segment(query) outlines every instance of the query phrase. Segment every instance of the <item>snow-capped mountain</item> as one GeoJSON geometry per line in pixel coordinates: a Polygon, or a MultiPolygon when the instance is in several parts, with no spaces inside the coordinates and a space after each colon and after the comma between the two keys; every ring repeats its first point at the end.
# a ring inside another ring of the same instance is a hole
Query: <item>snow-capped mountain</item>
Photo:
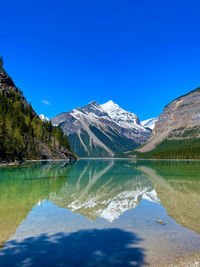
{"type": "Polygon", "coordinates": [[[117,153],[120,153],[134,149],[149,138],[150,134],[150,130],[142,126],[137,116],[120,108],[118,105],[111,101],[101,105],[94,101],[81,108],[74,109],[70,112],[63,113],[58,115],[51,120],[53,125],[55,126],[59,125],[68,137],[73,151],[79,156],[112,156],[117,153]]]}
{"type": "Polygon", "coordinates": [[[45,115],[42,114],[40,115],[39,116],[42,121],[49,121],[49,117],[48,119],[45,115]]]}
{"type": "Polygon", "coordinates": [[[101,106],[106,113],[111,117],[114,122],[121,126],[126,128],[126,127],[134,129],[142,130],[143,132],[144,128],[140,125],[140,121],[139,119],[134,113],[123,110],[125,109],[120,108],[118,104],[116,104],[111,100],[101,105],[101,106]]]}
{"type": "Polygon", "coordinates": [[[152,131],[154,129],[155,125],[158,120],[158,117],[153,118],[149,119],[148,119],[144,121],[141,122],[141,125],[146,128],[150,128],[152,131]]]}

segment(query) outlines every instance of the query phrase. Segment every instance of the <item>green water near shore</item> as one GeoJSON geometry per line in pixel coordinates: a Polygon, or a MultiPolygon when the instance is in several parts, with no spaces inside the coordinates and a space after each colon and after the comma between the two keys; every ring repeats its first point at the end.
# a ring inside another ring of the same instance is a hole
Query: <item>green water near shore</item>
{"type": "Polygon", "coordinates": [[[106,159],[82,159],[70,166],[64,162],[42,162],[28,163],[17,166],[0,168],[0,266],[144,266],[148,264],[162,264],[176,257],[200,249],[200,162],[183,161],[142,161],[106,159]],[[158,224],[156,220],[162,220],[164,224],[158,224]]]}

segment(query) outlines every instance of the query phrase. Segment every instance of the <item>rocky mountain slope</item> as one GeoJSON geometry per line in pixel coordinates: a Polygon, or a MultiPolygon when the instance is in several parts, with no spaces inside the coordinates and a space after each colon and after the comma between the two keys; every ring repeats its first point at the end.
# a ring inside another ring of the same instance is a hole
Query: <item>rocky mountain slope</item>
{"type": "Polygon", "coordinates": [[[58,128],[52,127],[51,123],[42,121],[37,115],[31,106],[24,97],[22,92],[15,85],[11,78],[7,74],[4,69],[0,66],[0,161],[10,162],[9,161],[32,159],[42,159],[61,158],[69,160],[75,159],[71,151],[67,138],[63,134],[62,130],[58,128]]]}
{"type": "Polygon", "coordinates": [[[143,152],[138,156],[143,157],[150,156],[162,158],[199,158],[200,156],[200,100],[200,88],[198,88],[178,98],[173,101],[166,106],[165,107],[162,114],[158,118],[155,127],[152,132],[152,136],[145,145],[138,150],[139,152],[143,152]]]}
{"type": "Polygon", "coordinates": [[[69,112],[60,114],[51,119],[53,125],[59,125],[68,137],[71,146],[74,152],[79,156],[114,156],[115,153],[120,153],[126,151],[132,150],[144,142],[149,138],[151,131],[143,127],[140,123],[138,117],[134,114],[121,109],[118,105],[111,101],[101,105],[94,101],[81,108],[77,108],[69,112]]]}

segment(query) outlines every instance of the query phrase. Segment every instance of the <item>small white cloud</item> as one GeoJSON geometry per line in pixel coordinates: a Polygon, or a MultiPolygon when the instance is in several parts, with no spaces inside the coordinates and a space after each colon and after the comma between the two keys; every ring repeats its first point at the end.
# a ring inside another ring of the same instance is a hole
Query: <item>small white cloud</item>
{"type": "Polygon", "coordinates": [[[46,105],[50,105],[50,102],[46,100],[42,100],[41,102],[46,105]]]}

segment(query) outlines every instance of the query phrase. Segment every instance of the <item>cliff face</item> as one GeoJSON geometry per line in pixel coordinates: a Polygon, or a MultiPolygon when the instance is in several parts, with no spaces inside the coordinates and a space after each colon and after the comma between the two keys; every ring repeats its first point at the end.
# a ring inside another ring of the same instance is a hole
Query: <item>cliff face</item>
{"type": "Polygon", "coordinates": [[[7,162],[18,160],[35,159],[65,159],[71,161],[76,160],[74,157],[67,139],[61,130],[52,126],[50,122],[44,122],[38,117],[36,113],[23,95],[22,91],[17,88],[11,78],[7,74],[4,69],[0,68],[0,161],[7,162]]]}
{"type": "Polygon", "coordinates": [[[164,139],[175,140],[179,140],[200,137],[200,88],[199,88],[187,94],[176,99],[166,106],[165,107],[162,114],[160,115],[153,131],[151,137],[148,141],[139,151],[142,152],[147,152],[153,150],[157,144],[161,143],[164,139]]]}

